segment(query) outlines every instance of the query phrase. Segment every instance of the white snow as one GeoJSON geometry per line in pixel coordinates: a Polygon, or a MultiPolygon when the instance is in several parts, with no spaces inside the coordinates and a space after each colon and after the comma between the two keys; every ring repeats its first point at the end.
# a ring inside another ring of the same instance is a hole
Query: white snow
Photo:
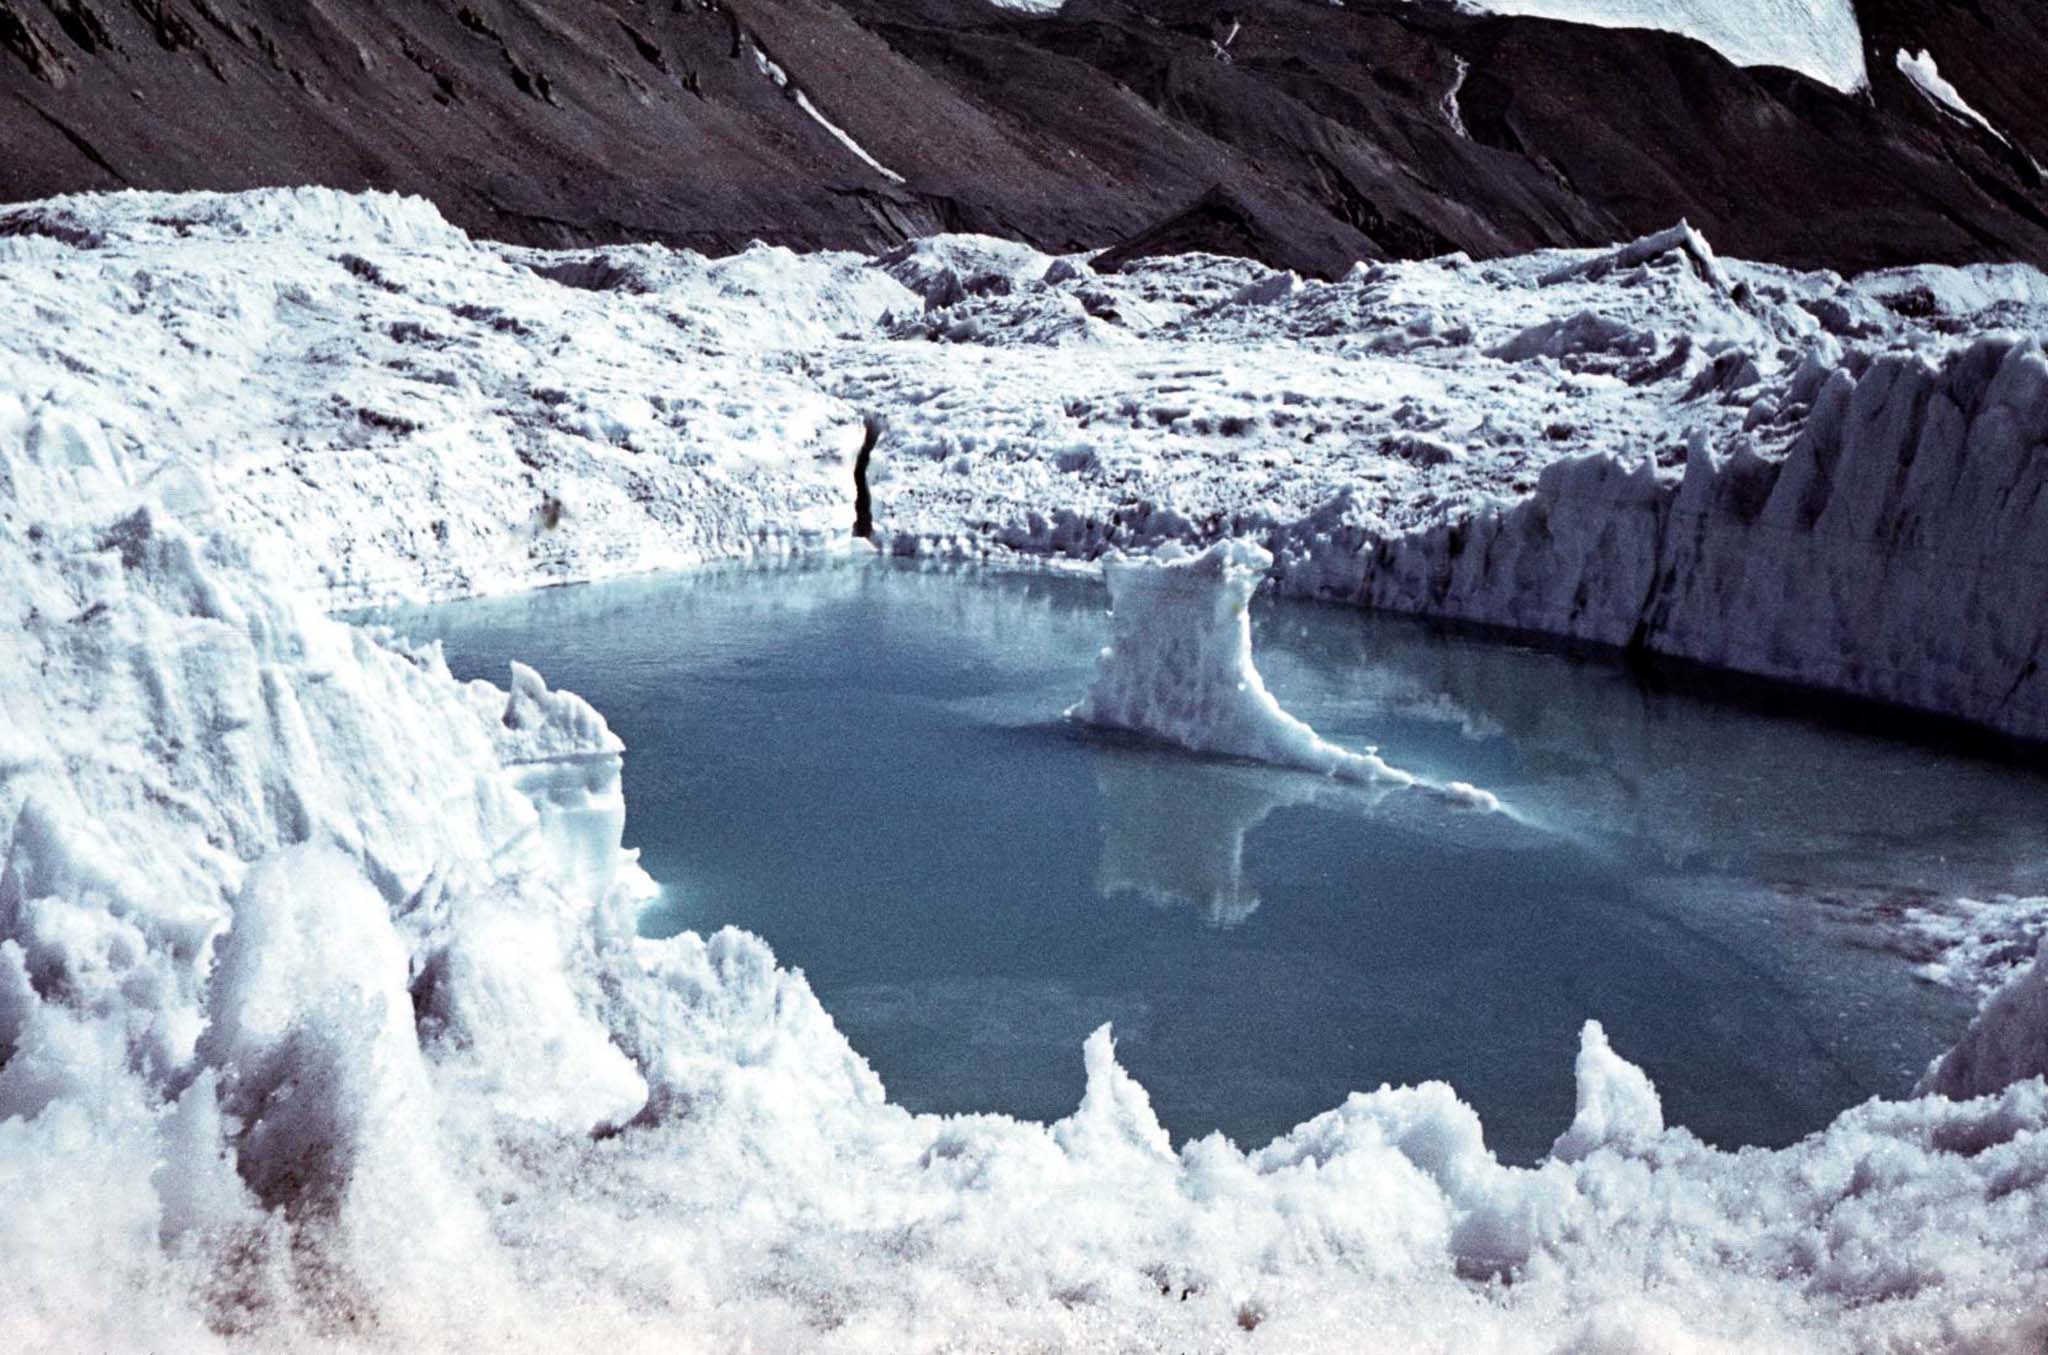
{"type": "Polygon", "coordinates": [[[751,46],[758,71],[787,93],[808,116],[875,172],[894,182],[904,183],[903,176],[880,163],[846,131],[826,117],[804,90],[794,85],[784,68],[770,59],[757,43],[751,46]]]}
{"type": "Polygon", "coordinates": [[[1954,85],[1941,75],[1932,54],[1924,49],[1914,55],[1901,48],[1895,58],[1898,69],[1937,106],[1967,123],[1973,124],[2010,146],[2010,139],[1964,99],[1954,85]]]}
{"type": "Polygon", "coordinates": [[[856,258],[759,247],[716,262],[652,248],[546,253],[473,244],[416,201],[304,191],[236,197],[140,195],[66,200],[7,212],[8,228],[32,232],[0,241],[0,281],[11,313],[44,319],[7,329],[0,425],[46,467],[52,499],[88,503],[108,483],[149,483],[160,496],[230,522],[296,581],[341,603],[461,595],[744,554],[777,556],[843,539],[854,508],[850,466],[864,435],[858,416],[793,367],[789,353],[914,305],[901,286],[856,258]],[[106,231],[109,212],[120,219],[119,238],[86,247],[56,244],[106,231]],[[299,209],[306,229],[282,226],[299,209]]]}
{"type": "Polygon", "coordinates": [[[1470,64],[1463,56],[1456,56],[1455,61],[1455,74],[1452,82],[1440,103],[1447,124],[1456,135],[1469,141],[1470,135],[1462,116],[1459,97],[1470,74],[1470,64]]]}
{"type": "MultiPolygon", "coordinates": [[[[1935,1079],[1958,1096],[1862,1104],[1788,1149],[1723,1152],[1663,1122],[1652,1082],[1591,1027],[1581,1040],[1578,1107],[1548,1162],[1506,1168],[1451,1087],[1368,1088],[1267,1145],[1169,1141],[1104,1029],[1086,1043],[1081,1104],[1057,1124],[901,1111],[795,972],[742,932],[640,940],[631,922],[652,884],[618,842],[620,746],[595,710],[516,668],[503,687],[453,681],[439,655],[327,616],[329,604],[520,587],[704,557],[833,547],[851,527],[851,456],[876,418],[876,508],[893,549],[967,557],[1260,538],[1282,586],[1629,639],[1638,625],[1700,654],[2029,727],[2045,707],[2017,671],[2039,610],[2009,603],[2045,558],[2034,513],[2045,364],[2030,341],[1968,334],[2037,317],[2024,295],[1957,312],[1949,273],[1923,272],[1935,327],[1837,279],[1724,262],[1725,291],[1682,249],[1540,283],[1578,255],[1374,266],[1339,284],[1288,283],[1234,260],[1168,259],[1113,279],[1015,253],[941,307],[864,259],[757,251],[717,263],[648,248],[550,254],[469,242],[420,203],[306,191],[221,197],[120,194],[0,210],[0,506],[0,1327],[14,1350],[1333,1349],[2038,1349],[2048,1333],[2048,1084],[2039,1075],[2041,965],[2023,970],[1935,1079]],[[1585,310],[1619,323],[1510,361],[1487,351],[1585,310]]],[[[1117,686],[1197,734],[1235,728],[1313,748],[1257,722],[1239,630],[1257,556],[1244,546],[1128,570],[1138,602],[1178,618],[1222,715],[1117,686]]],[[[1227,911],[1246,897],[1222,858],[1192,874],[1227,911]]],[[[1160,881],[1157,854],[1120,849],[1102,869],[1160,881]]]]}
{"type": "Polygon", "coordinates": [[[1795,70],[1843,92],[1854,92],[1869,83],[1861,33],[1852,0],[1456,0],[1461,8],[1501,14],[1530,16],[1612,28],[1641,28],[1672,32],[1698,40],[1740,66],[1777,66],[1795,70]]]}
{"type": "Polygon", "coordinates": [[[1937,901],[1905,910],[1906,934],[1918,943],[1911,956],[1920,960],[1916,971],[1928,981],[1986,998],[2031,964],[2039,941],[2048,940],[2048,897],[2013,897],[2008,895],[1989,899],[1961,898],[1937,901]]]}
{"type": "Polygon", "coordinates": [[[2048,938],[2043,938],[2033,960],[1987,998],[1966,1034],[1958,1044],[1934,1063],[1920,1083],[1920,1091],[1959,1100],[1998,1092],[2016,1083],[2048,1077],[2048,938]]]}
{"type": "Polygon", "coordinates": [[[1570,1127],[1555,1141],[1550,1155],[1559,1161],[1578,1161],[1603,1148],[1640,1152],[1664,1133],[1665,1127],[1660,1099],[1646,1074],[1614,1053],[1599,1022],[1590,1020],[1583,1026],[1580,1050],[1575,1067],[1576,1111],[1570,1127]]]}

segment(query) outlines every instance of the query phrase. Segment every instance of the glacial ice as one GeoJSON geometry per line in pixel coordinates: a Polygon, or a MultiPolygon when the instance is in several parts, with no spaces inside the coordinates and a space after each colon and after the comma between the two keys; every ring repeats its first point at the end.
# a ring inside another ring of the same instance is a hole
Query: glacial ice
{"type": "Polygon", "coordinates": [[[2048,365],[2037,342],[2011,334],[1987,336],[1934,360],[1893,352],[1797,380],[1779,403],[1806,405],[1799,433],[1779,460],[1739,435],[1724,456],[1695,438],[1675,484],[1652,463],[1598,455],[1551,463],[1529,498],[1388,543],[1358,596],[1373,605],[1594,640],[1961,716],[2028,738],[2048,738],[2048,678],[2034,661],[2048,613],[2011,602],[2039,580],[2048,549],[2041,448],[2048,435],[2048,365]]]}
{"type": "Polygon", "coordinates": [[[1104,570],[1110,592],[1112,635],[1086,696],[1066,713],[1071,720],[1146,733],[1194,750],[1295,767],[1347,780],[1409,784],[1415,778],[1385,762],[1374,749],[1359,753],[1330,744],[1278,705],[1252,662],[1249,608],[1253,592],[1273,561],[1262,548],[1240,541],[1224,541],[1194,555],[1169,547],[1144,560],[1107,562],[1104,570]]]}
{"type": "Polygon", "coordinates": [[[2043,938],[2033,960],[1988,997],[1963,1038],[1928,1070],[1918,1090],[1960,1100],[1994,1093],[2016,1083],[2048,1077],[2048,938],[2043,938]]]}
{"type": "MultiPolygon", "coordinates": [[[[1656,636],[1719,660],[2038,728],[2040,693],[2014,684],[2035,609],[1999,605],[2044,555],[2031,513],[2044,373],[2038,347],[2014,337],[1959,342],[1838,280],[1722,262],[1747,302],[1651,257],[1602,278],[1536,284],[1565,257],[1382,266],[1239,306],[1257,266],[1204,258],[956,303],[979,308],[980,338],[954,344],[876,337],[924,300],[851,256],[565,255],[464,239],[425,206],[376,196],[127,194],[5,209],[0,294],[0,1329],[21,1350],[1040,1348],[2035,1349],[2048,1339],[2048,1085],[2039,1075],[2041,962],[2020,974],[1934,1076],[1945,1094],[1847,1109],[1832,1126],[1780,1151],[1722,1152],[1663,1122],[1652,1084],[1593,1028],[1557,1154],[1534,1169],[1502,1166],[1445,1085],[1363,1091],[1267,1145],[1171,1144],[1103,1031],[1086,1043],[1087,1090],[1073,1117],[913,1116],[894,1106],[797,972],[734,930],[650,942],[632,932],[649,881],[616,841],[620,749],[601,718],[517,671],[509,685],[458,684],[433,652],[324,614],[357,599],[447,595],[842,540],[863,413],[887,413],[890,541],[907,550],[972,555],[1261,536],[1295,590],[1379,597],[1572,632],[1656,636]],[[1658,335],[1646,369],[1622,352],[1500,361],[1482,351],[1557,315],[1591,308],[1658,335]],[[1009,343],[1005,309],[1052,287],[1128,341],[1089,354],[1009,343]],[[1379,454],[1381,438],[1417,433],[1468,450],[1438,465],[1379,454]]],[[[1211,679],[1236,674],[1233,624],[1215,598],[1251,588],[1246,547],[1132,569],[1140,597],[1213,570],[1193,596],[1211,679]]],[[[1241,691],[1182,727],[1314,750],[1241,691]]]]}

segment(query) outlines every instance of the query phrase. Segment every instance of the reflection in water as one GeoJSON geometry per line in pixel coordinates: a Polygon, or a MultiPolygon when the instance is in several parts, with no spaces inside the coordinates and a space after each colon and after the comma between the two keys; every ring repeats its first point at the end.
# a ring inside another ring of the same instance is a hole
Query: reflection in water
{"type": "Polygon", "coordinates": [[[1096,753],[1093,774],[1104,804],[1103,840],[1097,875],[1097,887],[1106,897],[1129,891],[1156,903],[1192,905],[1211,926],[1230,927],[1243,922],[1259,908],[1259,897],[1244,874],[1244,836],[1277,808],[1313,802],[1318,788],[1314,778],[1212,763],[1192,783],[1184,768],[1161,771],[1157,757],[1096,753]]]}
{"type": "Polygon", "coordinates": [[[1246,837],[1277,810],[1313,806],[1333,813],[1366,815],[1390,801],[1419,796],[1412,788],[1339,782],[1320,774],[1195,755],[1092,730],[1094,780],[1103,805],[1103,840],[1097,868],[1097,888],[1105,898],[1132,893],[1158,905],[1191,906],[1209,926],[1228,928],[1242,924],[1258,910],[1261,899],[1245,868],[1246,837]]]}
{"type": "MultiPolygon", "coordinates": [[[[1269,677],[1303,715],[1335,737],[1366,730],[1412,764],[1442,763],[1494,789],[1548,827],[1663,872],[1757,875],[1792,894],[1876,894],[1893,901],[1959,893],[2038,893],[2048,888],[2048,813],[2036,808],[2048,783],[2032,772],[1880,736],[1647,686],[1620,665],[1438,630],[1413,620],[1316,607],[1266,608],[1257,639],[1269,677]]],[[[1812,711],[1826,714],[1827,698],[1814,697],[1812,711]]]]}

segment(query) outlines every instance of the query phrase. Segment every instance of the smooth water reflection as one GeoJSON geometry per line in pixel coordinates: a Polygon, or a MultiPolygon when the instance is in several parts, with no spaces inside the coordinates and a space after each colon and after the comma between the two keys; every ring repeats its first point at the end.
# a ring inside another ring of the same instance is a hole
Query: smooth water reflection
{"type": "Polygon", "coordinates": [[[1131,740],[1103,734],[1105,748],[1093,757],[1094,782],[1102,805],[1102,837],[1095,887],[1106,897],[1128,892],[1160,905],[1188,904],[1213,926],[1236,926],[1259,908],[1257,887],[1247,874],[1244,857],[1247,836],[1277,810],[1328,801],[1362,808],[1384,795],[1307,776],[1218,761],[1192,777],[1170,757],[1164,767],[1131,740]]]}
{"type": "Polygon", "coordinates": [[[1263,602],[1255,610],[1261,665],[1282,702],[1338,741],[1379,744],[1401,766],[1495,789],[1531,823],[1073,730],[1058,715],[1081,692],[1104,634],[1104,594],[1092,577],[942,572],[881,563],[770,570],[719,569],[447,606],[393,617],[407,633],[442,638],[457,674],[498,679],[513,656],[594,701],[626,741],[627,837],[675,900],[650,931],[742,925],[799,968],[899,1101],[917,1109],[1067,1114],[1081,1093],[1079,1042],[1100,1021],[1115,1021],[1120,1052],[1177,1138],[1217,1129],[1256,1142],[1381,1081],[1450,1080],[1480,1111],[1503,1157],[1533,1159],[1570,1118],[1576,1028],[1589,1015],[1660,1083],[1669,1117],[1720,1143],[1783,1143],[1870,1094],[1899,1094],[1968,1018],[1964,1000],[1914,981],[1871,924],[1903,896],[2042,887],[2041,779],[2007,768],[1642,688],[1620,671],[1335,608],[1263,602]]]}

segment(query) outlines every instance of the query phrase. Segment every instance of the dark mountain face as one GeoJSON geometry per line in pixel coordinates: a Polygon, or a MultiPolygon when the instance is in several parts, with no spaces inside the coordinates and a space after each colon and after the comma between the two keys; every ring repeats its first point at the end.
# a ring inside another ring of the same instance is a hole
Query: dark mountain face
{"type": "Polygon", "coordinates": [[[799,247],[880,247],[942,229],[1016,236],[1051,251],[1124,244],[1123,256],[1191,247],[1250,254],[1307,272],[1336,273],[1358,259],[1602,242],[1689,219],[1722,249],[1745,257],[1846,270],[1911,261],[2048,260],[2048,192],[2029,152],[2048,158],[2048,25],[2031,0],[1860,0],[1873,87],[1848,96],[1784,70],[1738,68],[1678,36],[1483,16],[1403,0],[1277,1],[1236,9],[1200,0],[1077,0],[1043,18],[958,0],[0,0],[0,199],[96,188],[228,188],[305,183],[422,193],[475,233],[553,246],[648,239],[719,252],[758,238],[799,247]],[[1943,111],[1896,69],[1899,48],[1932,50],[1943,72],[2005,137],[1943,111]]]}

